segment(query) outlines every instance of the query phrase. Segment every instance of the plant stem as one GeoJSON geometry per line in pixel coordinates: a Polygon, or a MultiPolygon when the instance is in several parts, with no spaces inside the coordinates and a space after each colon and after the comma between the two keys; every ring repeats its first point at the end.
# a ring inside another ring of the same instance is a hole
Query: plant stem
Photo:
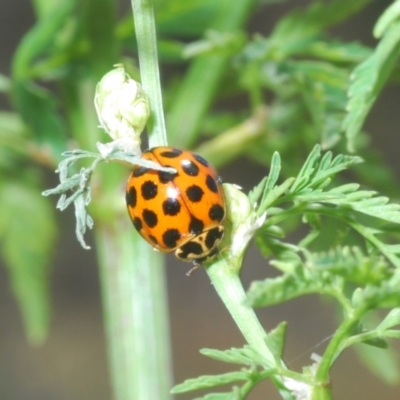
{"type": "MultiPolygon", "coordinates": [[[[173,104],[168,113],[167,117],[169,137],[170,142],[174,145],[178,145],[185,148],[190,147],[195,141],[200,121],[210,105],[213,97],[218,88],[218,84],[222,77],[228,60],[228,56],[216,54],[208,56],[200,57],[194,60],[185,76],[185,77],[177,91],[173,104]]],[[[255,2],[254,0],[244,0],[238,1],[224,0],[219,2],[220,6],[220,10],[218,15],[209,28],[221,32],[231,32],[241,28],[245,21],[251,8],[255,2]]]]}
{"type": "Polygon", "coordinates": [[[339,352],[338,351],[353,328],[358,322],[363,313],[360,309],[359,313],[354,313],[350,316],[345,318],[345,319],[335,333],[330,342],[325,352],[319,365],[315,376],[316,384],[313,390],[311,400],[328,400],[332,398],[329,374],[331,367],[339,352]]]}
{"type": "MultiPolygon", "coordinates": [[[[128,172],[115,165],[108,165],[96,190],[96,200],[92,209],[95,225],[96,252],[98,256],[103,302],[105,330],[107,335],[107,343],[114,400],[170,400],[169,390],[172,386],[168,316],[165,288],[165,274],[162,256],[154,251],[135,231],[130,222],[123,203],[123,193],[120,185],[128,177],[128,172]]],[[[94,84],[80,82],[80,85],[67,85],[75,90],[67,91],[69,103],[76,103],[69,109],[69,117],[76,138],[81,139],[80,147],[93,146],[100,132],[94,121],[94,107],[89,108],[87,100],[88,87],[92,88],[91,93],[93,98],[94,84]]]]}
{"type": "MultiPolygon", "coordinates": [[[[170,343],[164,260],[161,254],[154,251],[136,232],[128,221],[127,215],[119,215],[119,210],[109,217],[109,211],[103,209],[112,204],[118,204],[119,180],[109,174],[103,184],[102,192],[106,202],[101,203],[96,215],[102,220],[96,222],[96,241],[101,274],[101,280],[106,329],[114,395],[115,400],[169,400],[172,385],[170,343]]],[[[142,82],[143,88],[149,99],[152,112],[152,120],[149,126],[149,147],[166,145],[166,137],[157,56],[157,50],[153,6],[151,0],[132,0],[142,82]]]]}
{"type": "Polygon", "coordinates": [[[132,5],[139,60],[141,80],[144,91],[149,99],[152,115],[148,125],[149,135],[149,147],[167,145],[167,138],[164,117],[159,70],[158,62],[156,33],[153,4],[153,0],[132,0],[132,5]]]}
{"type": "Polygon", "coordinates": [[[255,143],[265,132],[266,122],[268,115],[268,108],[265,106],[259,106],[249,118],[238,125],[233,127],[213,138],[205,142],[195,149],[195,152],[200,154],[205,158],[216,168],[226,164],[245,152],[249,145],[255,143]]]}
{"type": "MultiPolygon", "coordinates": [[[[276,366],[275,360],[265,341],[267,336],[254,311],[250,306],[246,304],[247,297],[235,268],[229,265],[225,259],[222,257],[207,268],[207,272],[213,284],[215,289],[224,303],[249,345],[253,347],[266,359],[266,367],[272,367],[276,366]]],[[[294,399],[290,392],[284,386],[281,377],[273,375],[272,379],[274,383],[278,388],[283,399],[288,400],[294,399]]]]}
{"type": "Polygon", "coordinates": [[[332,398],[331,390],[330,389],[330,385],[326,386],[322,385],[323,386],[316,386],[313,388],[312,395],[312,400],[331,400],[332,398]]]}
{"type": "Polygon", "coordinates": [[[112,224],[97,226],[96,234],[98,255],[100,266],[105,319],[109,350],[115,400],[162,400],[171,398],[169,392],[172,385],[169,345],[169,331],[167,310],[165,306],[166,296],[162,255],[152,250],[145,241],[140,238],[128,223],[126,218],[119,218],[112,224]]]}

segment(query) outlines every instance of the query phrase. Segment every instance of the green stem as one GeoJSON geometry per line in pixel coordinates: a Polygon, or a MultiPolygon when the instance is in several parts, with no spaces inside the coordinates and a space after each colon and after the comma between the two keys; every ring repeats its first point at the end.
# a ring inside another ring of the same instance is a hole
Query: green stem
{"type": "Polygon", "coordinates": [[[266,122],[268,115],[268,108],[265,106],[259,106],[249,118],[238,125],[224,132],[202,144],[194,150],[195,152],[200,154],[210,162],[216,168],[226,164],[245,152],[249,145],[254,144],[265,132],[266,122]]]}
{"type": "MultiPolygon", "coordinates": [[[[121,222],[110,222],[98,231],[99,255],[105,312],[114,390],[116,400],[146,400],[150,399],[167,400],[171,398],[170,390],[172,386],[170,345],[164,260],[162,256],[154,251],[133,229],[131,225],[127,226],[127,217],[121,222]]],[[[149,99],[152,112],[152,120],[149,126],[149,147],[167,144],[166,138],[157,54],[157,48],[153,5],[151,0],[134,0],[132,4],[143,88],[149,99]]]]}
{"type": "Polygon", "coordinates": [[[331,389],[330,391],[330,386],[329,384],[326,386],[322,385],[320,386],[316,386],[313,388],[311,400],[331,400],[332,398],[331,389]]]}
{"type": "Polygon", "coordinates": [[[152,113],[152,118],[148,125],[149,135],[149,147],[160,146],[167,145],[167,138],[164,117],[163,107],[157,51],[157,42],[153,4],[153,0],[132,0],[132,5],[139,60],[142,86],[149,99],[152,113]]]}
{"type": "Polygon", "coordinates": [[[101,131],[98,127],[99,123],[93,104],[93,100],[97,81],[91,77],[74,82],[73,77],[69,77],[62,82],[62,87],[68,120],[71,127],[71,133],[73,137],[79,144],[80,148],[91,151],[96,151],[96,143],[101,139],[101,131]]]}
{"type": "Polygon", "coordinates": [[[100,265],[106,332],[109,344],[109,357],[111,365],[114,399],[119,400],[147,400],[151,399],[166,400],[171,398],[169,392],[172,385],[169,345],[169,332],[167,308],[165,304],[166,296],[162,255],[152,250],[145,241],[140,238],[128,223],[127,218],[115,219],[113,224],[97,226],[96,234],[98,257],[100,265]]]}
{"type": "MultiPolygon", "coordinates": [[[[274,358],[267,346],[265,340],[267,336],[254,311],[246,302],[247,298],[239,277],[236,273],[237,269],[229,265],[225,259],[221,257],[220,259],[207,268],[207,272],[212,282],[215,289],[224,303],[249,345],[258,351],[266,360],[266,367],[278,367],[274,358]]],[[[293,398],[290,392],[284,386],[281,377],[273,375],[272,380],[279,390],[283,399],[288,400],[293,398]]]]}
{"type": "MultiPolygon", "coordinates": [[[[114,396],[114,400],[169,400],[172,385],[170,344],[164,260],[163,256],[152,249],[134,230],[126,214],[120,215],[119,209],[110,211],[110,204],[119,204],[121,200],[118,188],[121,177],[113,177],[111,169],[104,180],[101,193],[103,199],[96,211],[96,248],[98,253],[108,347],[114,396]]],[[[150,130],[149,146],[166,145],[166,139],[157,58],[157,52],[152,1],[136,0],[132,2],[138,46],[143,89],[148,95],[152,110],[153,121],[150,130]]]]}
{"type": "Polygon", "coordinates": [[[311,400],[327,400],[332,399],[329,372],[334,362],[338,355],[339,351],[343,345],[345,340],[349,335],[349,333],[358,322],[363,312],[360,311],[344,319],[344,320],[333,336],[326,350],[318,367],[315,378],[316,383],[313,390],[311,400]]]}
{"type": "MultiPolygon", "coordinates": [[[[169,390],[172,386],[168,319],[168,312],[165,289],[165,272],[161,255],[154,252],[148,244],[137,234],[130,223],[123,204],[123,194],[120,189],[121,183],[127,178],[128,172],[115,165],[107,165],[107,170],[103,173],[101,182],[98,182],[92,212],[95,222],[96,247],[100,271],[104,313],[113,395],[114,400],[146,400],[151,399],[170,400],[169,390]]],[[[66,96],[70,104],[76,103],[69,108],[69,119],[76,137],[83,148],[92,147],[98,138],[99,130],[94,122],[94,112],[93,105],[89,110],[87,95],[91,86],[92,100],[94,91],[94,84],[80,82],[80,85],[68,86],[75,89],[66,96]]]]}
{"type": "MultiPolygon", "coordinates": [[[[168,113],[167,117],[169,137],[170,142],[174,145],[178,145],[185,148],[190,147],[194,142],[196,138],[200,121],[211,104],[214,94],[218,89],[218,85],[224,73],[228,59],[227,55],[211,55],[197,58],[193,61],[180,86],[177,91],[173,104],[168,113]]],[[[243,0],[237,1],[223,0],[219,2],[219,14],[209,28],[222,32],[230,32],[241,28],[245,21],[251,8],[255,2],[254,0],[243,0]]]]}

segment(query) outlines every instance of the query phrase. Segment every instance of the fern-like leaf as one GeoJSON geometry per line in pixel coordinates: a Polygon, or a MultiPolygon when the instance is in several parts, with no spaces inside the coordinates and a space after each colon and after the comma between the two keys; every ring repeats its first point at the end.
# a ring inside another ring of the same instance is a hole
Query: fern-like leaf
{"type": "Polygon", "coordinates": [[[351,2],[346,0],[335,0],[327,2],[315,2],[305,9],[294,11],[281,20],[272,33],[270,37],[271,41],[271,46],[277,46],[274,50],[285,56],[297,54],[305,49],[314,38],[321,34],[323,30],[334,25],[347,18],[367,5],[372,0],[360,0],[351,2]]]}
{"type": "Polygon", "coordinates": [[[307,188],[310,192],[310,189],[314,190],[320,188],[322,189],[330,183],[333,176],[355,164],[362,163],[362,158],[355,156],[338,155],[334,159],[331,152],[326,152],[321,160],[321,147],[317,144],[308,157],[290,189],[290,193],[295,194],[303,193],[307,188]]]}
{"type": "Polygon", "coordinates": [[[389,329],[394,327],[400,325],[400,308],[396,308],[392,310],[391,310],[378,326],[376,329],[380,332],[384,332],[389,329]]]}
{"type": "Polygon", "coordinates": [[[228,363],[241,364],[248,366],[255,365],[265,365],[265,359],[254,349],[250,345],[246,345],[242,348],[233,348],[226,350],[207,349],[207,348],[200,350],[201,354],[205,355],[216,360],[226,362],[228,363]]]}
{"type": "Polygon", "coordinates": [[[369,255],[364,254],[359,247],[350,247],[346,246],[333,249],[327,252],[313,253],[305,252],[305,264],[307,268],[321,271],[325,271],[343,276],[348,280],[361,284],[375,283],[379,282],[383,279],[389,278],[391,274],[388,263],[381,256],[369,255]]]}
{"type": "Polygon", "coordinates": [[[383,86],[388,79],[400,55],[400,32],[399,7],[398,2],[396,2],[386,11],[378,21],[375,28],[375,34],[382,37],[373,54],[362,63],[356,67],[351,76],[351,84],[348,93],[349,99],[347,107],[348,113],[343,122],[343,129],[345,130],[348,141],[348,148],[351,152],[355,150],[355,140],[356,136],[360,131],[369,111],[374,103],[383,86]]]}
{"type": "MultiPolygon", "coordinates": [[[[331,274],[310,270],[306,268],[301,264],[293,266],[294,272],[285,274],[276,278],[271,278],[261,281],[254,281],[251,285],[247,294],[250,304],[255,307],[264,307],[281,303],[305,294],[317,293],[322,294],[334,295],[336,291],[341,291],[344,283],[343,279],[336,277],[331,274]]],[[[271,262],[276,266],[277,261],[271,262]]]]}
{"type": "Polygon", "coordinates": [[[248,380],[249,376],[249,371],[240,371],[238,372],[233,372],[217,375],[209,375],[201,376],[197,378],[189,379],[180,384],[176,385],[171,391],[173,393],[182,393],[196,390],[205,389],[232,383],[240,381],[244,381],[248,380]]]}

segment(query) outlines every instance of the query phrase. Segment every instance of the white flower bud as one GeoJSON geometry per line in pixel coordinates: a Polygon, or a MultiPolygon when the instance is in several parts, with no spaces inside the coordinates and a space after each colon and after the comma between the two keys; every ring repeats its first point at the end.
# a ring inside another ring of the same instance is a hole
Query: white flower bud
{"type": "Polygon", "coordinates": [[[289,389],[296,400],[311,400],[312,393],[312,389],[311,386],[303,382],[297,381],[291,378],[285,377],[283,377],[283,382],[286,388],[289,389]]]}
{"type": "Polygon", "coordinates": [[[227,184],[223,185],[227,207],[227,218],[232,224],[230,252],[231,256],[238,257],[236,256],[242,257],[245,250],[249,242],[252,238],[257,230],[264,224],[266,217],[266,213],[258,217],[253,206],[250,202],[248,198],[240,189],[237,185],[227,184]]]}
{"type": "Polygon", "coordinates": [[[140,152],[140,135],[144,128],[150,115],[150,106],[147,97],[143,91],[141,85],[130,77],[122,66],[118,65],[117,67],[106,74],[97,85],[95,97],[95,106],[101,126],[115,142],[115,146],[123,150],[138,153],[140,152]]]}

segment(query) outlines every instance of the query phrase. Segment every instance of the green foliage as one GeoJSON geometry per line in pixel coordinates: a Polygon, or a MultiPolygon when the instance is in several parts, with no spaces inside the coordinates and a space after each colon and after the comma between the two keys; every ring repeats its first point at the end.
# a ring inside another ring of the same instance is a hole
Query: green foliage
{"type": "MultiPolygon", "coordinates": [[[[198,378],[188,380],[174,387],[171,393],[182,393],[202,389],[208,389],[220,386],[234,383],[244,381],[242,387],[233,387],[232,391],[227,393],[213,393],[207,395],[201,399],[244,399],[246,396],[256,384],[272,375],[275,371],[271,368],[262,370],[257,369],[258,365],[262,366],[265,365],[265,360],[257,351],[249,346],[246,346],[240,349],[234,348],[224,351],[208,349],[201,350],[202,354],[223,362],[238,364],[243,364],[247,367],[240,371],[210,376],[202,376],[198,378]]],[[[280,341],[276,340],[278,346],[283,340],[280,341]]],[[[271,342],[273,337],[278,335],[273,335],[269,339],[271,342]]]]}
{"type": "Polygon", "coordinates": [[[55,5],[52,13],[47,13],[22,40],[13,60],[13,79],[12,93],[15,106],[26,124],[32,131],[34,140],[40,145],[51,146],[55,160],[65,148],[65,128],[61,118],[57,112],[55,96],[46,89],[34,83],[32,79],[54,74],[57,67],[61,67],[60,59],[64,58],[69,43],[63,40],[66,22],[73,12],[76,2],[67,0],[55,5]],[[47,61],[42,61],[44,56],[47,61]]]}
{"type": "Polygon", "coordinates": [[[216,360],[231,363],[249,365],[263,365],[265,362],[264,358],[254,349],[250,346],[247,345],[240,349],[233,348],[229,350],[222,351],[210,349],[202,349],[200,352],[205,355],[216,360]]]}
{"type": "Polygon", "coordinates": [[[49,260],[54,251],[56,235],[56,230],[52,206],[49,201],[41,196],[36,186],[29,182],[33,177],[24,177],[23,181],[15,181],[3,178],[0,188],[0,236],[3,258],[8,267],[10,283],[21,309],[28,339],[31,343],[37,345],[43,343],[48,333],[50,316],[50,292],[48,284],[49,274],[49,260]]]}
{"type": "Polygon", "coordinates": [[[32,143],[30,133],[18,114],[7,112],[0,112],[0,243],[2,258],[8,268],[8,274],[11,286],[20,308],[28,341],[34,345],[42,344],[47,336],[50,324],[50,296],[49,279],[51,270],[49,266],[55,248],[57,235],[55,217],[52,204],[40,195],[41,189],[41,180],[38,171],[21,168],[22,164],[32,159],[47,165],[49,161],[48,152],[44,151],[32,143]]]}
{"type": "Polygon", "coordinates": [[[386,383],[391,385],[395,385],[399,380],[399,374],[398,361],[396,355],[392,352],[390,350],[386,351],[382,351],[381,349],[372,347],[373,346],[368,346],[362,344],[354,346],[358,354],[364,365],[366,365],[371,372],[386,383]]]}
{"type": "MultiPolygon", "coordinates": [[[[241,69],[239,85],[249,92],[253,107],[264,101],[263,88],[274,93],[275,101],[270,104],[270,116],[269,127],[277,136],[273,141],[275,150],[279,150],[282,156],[293,153],[293,144],[306,141],[308,148],[318,140],[324,149],[331,148],[342,140],[341,125],[346,114],[347,94],[350,73],[353,66],[362,61],[371,54],[371,50],[357,43],[344,43],[334,39],[328,39],[325,29],[345,19],[366,5],[369,1],[348,2],[340,0],[326,3],[316,2],[305,9],[294,11],[281,19],[270,36],[265,38],[259,35],[248,41],[236,58],[236,66],[241,69]]],[[[252,156],[265,163],[265,153],[271,151],[270,138],[251,149],[252,156]]]]}
{"type": "MultiPolygon", "coordinates": [[[[250,203],[256,205],[254,212],[260,216],[266,212],[268,217],[256,234],[257,243],[265,257],[272,256],[271,264],[283,273],[279,276],[252,283],[247,294],[248,304],[252,307],[266,307],[282,303],[307,294],[317,294],[334,298],[342,309],[344,317],[321,361],[316,367],[316,373],[310,377],[313,386],[326,379],[335,360],[346,347],[361,342],[381,349],[387,349],[386,337],[400,337],[400,331],[390,328],[399,324],[398,311],[392,311],[376,329],[357,329],[361,319],[373,310],[381,308],[395,308],[400,306],[398,291],[400,275],[398,269],[393,270],[393,266],[399,267],[399,246],[389,242],[399,238],[400,208],[399,204],[390,204],[387,197],[377,196],[375,192],[360,189],[360,185],[349,183],[335,186],[335,176],[361,162],[360,157],[340,155],[333,157],[331,151],[321,155],[321,149],[318,144],[311,152],[296,177],[286,179],[282,184],[278,184],[281,167],[281,159],[278,153],[274,153],[271,162],[270,174],[259,183],[249,194],[250,203]],[[331,219],[336,219],[350,231],[365,240],[363,247],[348,246],[350,234],[340,235],[334,246],[322,252],[313,250],[313,244],[320,242],[324,232],[323,226],[331,219]],[[297,245],[284,243],[285,229],[281,225],[286,219],[298,217],[312,229],[297,245]]],[[[275,360],[278,375],[294,373],[280,367],[283,349],[285,325],[280,325],[276,330],[270,333],[266,340],[267,346],[275,360]]],[[[375,358],[374,372],[379,370],[378,361],[388,363],[392,368],[381,369],[382,379],[392,382],[399,377],[397,364],[392,356],[386,354],[375,358]]],[[[204,376],[204,380],[186,382],[180,389],[189,390],[214,386],[219,378],[212,380],[204,376]]],[[[362,350],[360,355],[372,369],[371,350],[362,350]]],[[[232,360],[229,353],[215,353],[218,360],[235,362],[236,352],[232,360]]],[[[269,370],[264,364],[257,362],[254,355],[253,360],[246,358],[245,363],[255,362],[269,370]]],[[[227,377],[239,377],[233,373],[227,377]]]]}
{"type": "Polygon", "coordinates": [[[353,14],[363,8],[367,4],[372,0],[363,0],[355,2],[348,2],[345,0],[336,0],[327,3],[319,2],[315,2],[305,9],[295,11],[289,14],[278,23],[270,37],[274,47],[274,50],[280,53],[279,57],[302,53],[315,39],[319,37],[325,29],[335,25],[348,18],[353,14]]]}
{"type": "MultiPolygon", "coordinates": [[[[226,247],[207,269],[219,268],[213,279],[214,288],[227,287],[223,301],[249,344],[225,351],[205,349],[201,353],[216,360],[241,366],[241,370],[213,376],[207,375],[188,380],[173,389],[173,393],[230,386],[227,392],[205,394],[203,400],[244,399],[261,380],[271,379],[284,400],[301,394],[314,400],[330,397],[330,368],[343,351],[354,344],[366,365],[388,383],[396,382],[400,375],[397,359],[388,351],[389,339],[400,338],[399,288],[400,280],[400,205],[389,201],[387,194],[399,196],[398,185],[376,151],[368,148],[367,134],[360,131],[381,90],[398,74],[396,67],[400,52],[400,1],[394,1],[378,20],[373,31],[379,42],[375,49],[336,38],[327,30],[349,19],[369,4],[372,0],[310,0],[308,6],[290,11],[275,24],[270,35],[248,35],[243,31],[253,11],[279,1],[158,0],[155,7],[161,64],[181,64],[178,70],[169,69],[163,84],[163,98],[152,104],[154,120],[164,124],[162,104],[167,108],[168,144],[191,148],[203,133],[209,140],[199,149],[211,163],[224,164],[234,156],[244,155],[268,168],[268,175],[248,194],[249,218],[230,232],[227,220],[226,247]],[[286,322],[266,335],[251,308],[270,306],[310,294],[334,299],[342,317],[320,360],[300,373],[289,369],[283,362],[286,322]],[[247,296],[231,275],[240,270],[246,245],[253,235],[262,254],[281,275],[251,283],[247,296]],[[234,112],[214,106],[234,97],[246,99],[234,112]],[[299,243],[289,243],[286,237],[299,227],[303,228],[299,243]],[[235,259],[229,246],[240,242],[244,248],[235,259]],[[382,320],[375,311],[382,308],[390,310],[382,320]],[[345,148],[358,154],[345,155],[345,148]],[[372,314],[376,320],[367,323],[372,314]],[[350,169],[353,175],[342,173],[350,169]]],[[[135,15],[135,23],[130,12],[119,21],[113,0],[55,1],[35,0],[37,22],[21,41],[13,61],[11,78],[0,75],[0,92],[8,95],[17,113],[0,112],[0,236],[3,256],[8,268],[11,285],[21,308],[29,341],[38,345],[46,338],[49,322],[49,265],[55,244],[55,219],[48,199],[40,195],[60,194],[57,207],[62,210],[74,203],[77,222],[77,237],[85,248],[84,233],[94,224],[86,209],[92,195],[90,180],[99,162],[115,161],[157,168],[115,148],[106,155],[93,152],[100,135],[92,103],[94,87],[99,78],[129,51],[137,51],[155,67],[157,63],[156,46],[149,39],[154,21],[152,13],[135,15]],[[59,162],[60,185],[44,192],[39,171],[43,166],[55,169],[59,162]],[[82,150],[69,150],[72,137],[82,150]]],[[[110,198],[119,192],[120,179],[106,167],[96,182],[95,218],[109,211],[110,198]]],[[[142,66],[142,80],[157,93],[160,84],[158,72],[142,66]]],[[[114,371],[116,393],[134,380],[128,375],[121,386],[119,370],[114,371]]],[[[102,225],[113,232],[114,225],[106,225],[120,217],[115,213],[102,225]]],[[[126,60],[137,75],[136,61],[126,60]]],[[[111,343],[126,343],[114,336],[111,343]]]]}
{"type": "MultiPolygon", "coordinates": [[[[219,82],[222,78],[228,61],[227,55],[222,53],[205,58],[201,57],[194,60],[178,88],[175,88],[176,92],[174,96],[174,100],[167,113],[167,126],[169,134],[169,142],[174,145],[178,145],[184,147],[188,147],[193,144],[197,134],[201,120],[210,106],[217,91],[219,82]],[[185,124],[181,124],[181,115],[185,115],[185,124]],[[196,102],[188,101],[188,99],[196,99],[196,102]]],[[[240,29],[248,17],[255,2],[254,0],[246,0],[232,3],[228,0],[224,0],[217,3],[218,9],[211,19],[211,22],[208,28],[222,32],[233,31],[240,29]]],[[[224,48],[220,50],[224,53],[224,48]]]]}
{"type": "Polygon", "coordinates": [[[363,62],[356,67],[353,72],[351,77],[352,81],[349,91],[350,100],[348,104],[348,114],[343,122],[343,126],[348,140],[348,147],[350,151],[355,151],[355,136],[359,133],[366,118],[377,97],[394,68],[400,55],[400,32],[399,7],[399,2],[395,1],[385,12],[378,21],[375,27],[374,32],[375,37],[381,39],[374,52],[363,62]]]}
{"type": "Polygon", "coordinates": [[[197,390],[207,388],[228,384],[240,381],[245,381],[249,379],[249,373],[244,371],[240,372],[235,372],[218,375],[212,376],[203,376],[199,378],[189,380],[182,384],[176,387],[173,392],[176,393],[180,393],[193,390],[197,390]]]}

